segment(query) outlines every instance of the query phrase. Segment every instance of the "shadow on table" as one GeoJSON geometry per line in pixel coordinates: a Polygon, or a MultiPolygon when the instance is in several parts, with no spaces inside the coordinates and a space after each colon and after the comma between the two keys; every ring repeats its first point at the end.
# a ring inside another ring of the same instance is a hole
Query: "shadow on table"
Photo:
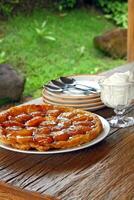
{"type": "Polygon", "coordinates": [[[107,119],[108,118],[109,118],[115,115],[114,111],[113,110],[113,109],[106,107],[105,108],[95,111],[95,113],[107,119]]]}

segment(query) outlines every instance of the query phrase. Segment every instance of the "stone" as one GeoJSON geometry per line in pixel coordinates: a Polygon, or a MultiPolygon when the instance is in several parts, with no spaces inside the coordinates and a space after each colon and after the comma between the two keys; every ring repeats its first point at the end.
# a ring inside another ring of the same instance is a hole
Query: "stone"
{"type": "Polygon", "coordinates": [[[127,56],[127,29],[124,29],[118,28],[107,32],[102,35],[98,36],[94,38],[94,43],[95,47],[102,51],[108,55],[114,58],[126,58],[127,56]]]}
{"type": "Polygon", "coordinates": [[[15,71],[10,65],[6,64],[0,64],[0,100],[5,99],[9,99],[13,101],[18,101],[22,97],[23,89],[24,91],[25,80],[24,76],[23,76],[15,71]]]}

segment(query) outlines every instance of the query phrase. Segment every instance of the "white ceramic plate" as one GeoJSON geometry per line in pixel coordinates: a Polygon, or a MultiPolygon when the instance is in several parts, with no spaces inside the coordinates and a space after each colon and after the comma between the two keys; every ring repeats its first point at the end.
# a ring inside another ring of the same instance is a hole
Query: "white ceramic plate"
{"type": "Polygon", "coordinates": [[[98,143],[104,139],[109,134],[110,128],[109,124],[103,117],[99,116],[98,116],[100,119],[103,125],[103,131],[98,137],[91,141],[85,144],[72,148],[67,149],[53,150],[41,152],[33,150],[22,150],[16,149],[10,146],[8,146],[4,144],[0,143],[0,147],[4,149],[16,152],[30,154],[42,154],[46,155],[51,154],[55,154],[64,153],[71,152],[83,149],[89,147],[90,147],[98,143]]]}
{"type": "Polygon", "coordinates": [[[104,105],[100,100],[100,102],[88,103],[82,104],[78,104],[72,103],[74,104],[68,103],[64,103],[60,104],[62,103],[52,101],[48,99],[43,99],[44,104],[45,102],[49,104],[58,105],[60,105],[68,107],[81,108],[83,108],[88,107],[86,108],[90,107],[88,108],[92,107],[90,108],[94,107],[103,106],[101,105],[105,106],[104,105]]]}
{"type": "MultiPolygon", "coordinates": [[[[66,91],[59,93],[50,92],[46,87],[44,90],[45,91],[46,91],[48,92],[46,93],[51,95],[60,98],[58,97],[65,98],[72,98],[70,99],[78,98],[82,98],[89,97],[87,98],[99,97],[100,95],[100,87],[98,83],[100,79],[102,79],[103,76],[93,75],[75,75],[77,76],[73,75],[75,76],[69,76],[67,77],[74,78],[76,80],[77,84],[78,84],[94,87],[97,91],[97,93],[95,94],[86,94],[82,91],[78,90],[74,88],[70,88],[66,91]]],[[[51,82],[47,84],[52,85],[54,85],[51,82]]]]}
{"type": "Polygon", "coordinates": [[[84,100],[84,98],[80,99],[70,99],[64,98],[58,97],[60,98],[50,95],[52,94],[47,94],[47,92],[45,89],[42,93],[42,97],[45,99],[47,99],[54,102],[60,103],[63,104],[61,103],[75,104],[79,104],[92,103],[99,102],[101,101],[100,96],[93,98],[88,98],[90,99],[85,98],[84,100]]]}
{"type": "Polygon", "coordinates": [[[105,107],[105,105],[100,105],[100,106],[86,107],[80,108],[78,109],[82,109],[88,111],[94,111],[99,110],[105,107]]]}
{"type": "MultiPolygon", "coordinates": [[[[92,106],[92,105],[87,107],[85,104],[85,106],[73,105],[67,105],[65,103],[64,106],[69,107],[78,108],[76,109],[81,109],[89,111],[95,111],[103,108],[106,106],[104,104],[96,105],[92,106]]],[[[43,98],[43,102],[46,103],[56,105],[63,105],[63,104],[52,102],[45,100],[47,99],[44,100],[43,98]]]]}

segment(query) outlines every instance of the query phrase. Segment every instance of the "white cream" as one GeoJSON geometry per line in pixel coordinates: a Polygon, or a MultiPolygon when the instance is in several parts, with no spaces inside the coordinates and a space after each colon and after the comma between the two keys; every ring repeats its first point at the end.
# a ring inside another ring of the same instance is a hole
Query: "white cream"
{"type": "Polygon", "coordinates": [[[133,77],[133,73],[132,73],[129,71],[128,71],[124,73],[115,73],[106,79],[105,79],[103,83],[105,84],[112,85],[110,84],[115,85],[120,84],[118,85],[124,84],[130,82],[133,77]]]}
{"type": "Polygon", "coordinates": [[[105,104],[110,107],[115,108],[118,106],[125,106],[129,104],[131,99],[133,99],[134,97],[134,87],[131,86],[134,85],[134,84],[130,85],[127,84],[130,83],[133,81],[134,81],[134,75],[132,72],[128,71],[129,72],[121,73],[115,73],[109,77],[104,80],[101,84],[102,88],[101,89],[101,98],[104,103],[105,104]]]}

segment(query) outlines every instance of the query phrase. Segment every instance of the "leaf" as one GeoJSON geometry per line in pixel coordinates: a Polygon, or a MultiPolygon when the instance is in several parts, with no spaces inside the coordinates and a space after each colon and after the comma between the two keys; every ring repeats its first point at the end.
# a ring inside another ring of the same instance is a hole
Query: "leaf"
{"type": "Polygon", "coordinates": [[[0,43],[2,43],[4,39],[0,39],[0,43]]]}
{"type": "Polygon", "coordinates": [[[35,28],[36,31],[39,35],[41,31],[41,30],[37,28],[35,28]]]}
{"type": "Polygon", "coordinates": [[[79,52],[80,50],[80,54],[81,56],[84,55],[85,50],[85,46],[81,46],[79,52]]]}
{"type": "Polygon", "coordinates": [[[46,26],[47,22],[46,20],[42,23],[41,27],[44,28],[46,26]]]}
{"type": "Polygon", "coordinates": [[[63,6],[61,5],[60,4],[58,8],[60,12],[61,11],[63,10],[63,6]]]}
{"type": "Polygon", "coordinates": [[[0,57],[3,58],[4,58],[6,54],[5,51],[3,51],[0,53],[0,57]]]}
{"type": "Polygon", "coordinates": [[[42,35],[43,33],[43,31],[41,29],[37,28],[35,28],[35,29],[37,33],[37,34],[42,35]]]}
{"type": "Polygon", "coordinates": [[[6,55],[5,51],[2,51],[0,54],[0,63],[2,63],[6,61],[6,55]]]}
{"type": "Polygon", "coordinates": [[[44,38],[48,40],[55,41],[57,39],[51,36],[45,36],[44,38]]]}
{"type": "Polygon", "coordinates": [[[110,19],[113,17],[109,14],[107,14],[106,13],[105,18],[110,19]]]}

